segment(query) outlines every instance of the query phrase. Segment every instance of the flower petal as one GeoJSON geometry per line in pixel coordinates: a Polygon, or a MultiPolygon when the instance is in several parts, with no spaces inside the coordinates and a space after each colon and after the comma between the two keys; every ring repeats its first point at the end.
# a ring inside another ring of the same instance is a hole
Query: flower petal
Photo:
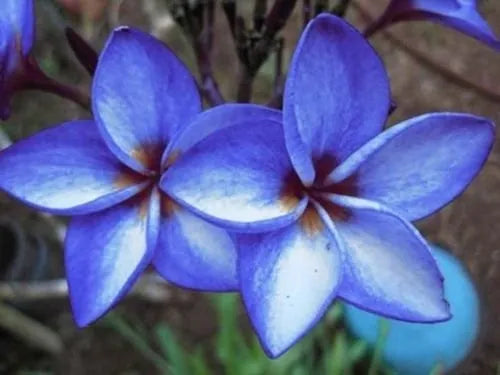
{"type": "Polygon", "coordinates": [[[477,7],[477,1],[473,0],[442,0],[438,1],[432,0],[393,0],[386,9],[382,16],[367,29],[365,33],[368,36],[385,27],[397,22],[413,20],[429,20],[453,28],[490,46],[491,47],[500,50],[500,42],[484,19],[479,13],[477,7]]]}
{"type": "Polygon", "coordinates": [[[443,374],[451,374],[458,364],[464,360],[475,346],[481,326],[481,314],[484,310],[473,282],[461,262],[447,251],[432,246],[432,253],[445,278],[444,283],[445,295],[450,304],[452,318],[448,321],[434,324],[407,322],[391,320],[382,321],[378,316],[347,305],[344,311],[344,321],[348,330],[371,346],[376,345],[382,323],[389,329],[384,341],[381,357],[397,374],[412,375],[432,374],[439,366],[443,374]]]}
{"type": "Polygon", "coordinates": [[[209,291],[233,291],[238,290],[239,283],[236,271],[236,249],[232,239],[226,231],[211,224],[199,218],[175,203],[168,196],[162,195],[162,215],[160,235],[153,262],[158,272],[168,281],[186,288],[209,291]]]}
{"type": "Polygon", "coordinates": [[[249,117],[248,122],[225,128],[215,132],[194,146],[165,172],[160,183],[161,188],[182,205],[210,221],[227,229],[242,231],[261,231],[270,230],[285,226],[297,219],[303,211],[307,202],[307,198],[301,197],[294,189],[298,181],[292,169],[284,143],[281,123],[266,119],[254,120],[249,117]]]}
{"type": "Polygon", "coordinates": [[[158,188],[155,186],[149,189],[150,190],[143,193],[142,200],[149,193],[149,203],[147,215],[148,215],[147,222],[147,246],[152,249],[156,249],[160,238],[161,222],[161,194],[158,188]]]}
{"type": "Polygon", "coordinates": [[[25,73],[26,57],[31,51],[34,40],[35,24],[33,2],[32,0],[3,0],[0,15],[0,120],[6,120],[10,115],[10,103],[11,97],[15,90],[23,85],[25,80],[25,73]]]}
{"type": "Polygon", "coordinates": [[[486,160],[495,138],[494,125],[486,119],[470,115],[450,113],[439,113],[420,116],[401,123],[389,129],[362,147],[328,177],[329,182],[338,183],[343,180],[352,181],[357,196],[378,201],[398,211],[408,220],[413,221],[429,215],[449,202],[464,190],[479,171],[486,160]]]}
{"type": "Polygon", "coordinates": [[[338,296],[359,307],[389,317],[404,320],[420,322],[433,322],[446,320],[450,317],[448,305],[444,298],[443,279],[427,244],[415,228],[404,219],[377,203],[349,197],[330,194],[323,197],[336,207],[340,206],[346,209],[342,219],[334,220],[335,226],[341,239],[344,252],[344,273],[338,296]]]}
{"type": "Polygon", "coordinates": [[[82,327],[89,324],[104,314],[119,301],[130,288],[149,263],[154,249],[148,247],[147,203],[147,199],[134,199],[103,211],[89,215],[74,217],[70,224],[65,245],[65,255],[66,271],[74,317],[78,325],[82,327]]]}
{"type": "MultiPolygon", "coordinates": [[[[2,50],[8,46],[20,49],[25,57],[31,50],[34,41],[35,27],[35,22],[33,0],[3,0],[2,5],[2,10],[0,13],[0,50],[2,50]],[[22,45],[17,45],[20,41],[22,45]]],[[[15,53],[15,50],[11,50],[10,53],[15,53]]],[[[0,56],[2,56],[2,51],[0,51],[0,56]]]]}
{"type": "Polygon", "coordinates": [[[215,132],[224,128],[242,123],[247,123],[250,118],[255,122],[270,120],[278,122],[282,122],[282,112],[261,105],[234,103],[229,103],[223,105],[217,106],[202,112],[173,140],[165,151],[162,160],[162,164],[168,164],[204,138],[215,132]]]}
{"type": "Polygon", "coordinates": [[[122,26],[114,31],[100,57],[93,84],[93,111],[101,131],[109,147],[123,162],[139,172],[150,167],[146,161],[150,153],[163,152],[169,141],[179,131],[201,110],[201,103],[194,79],[181,61],[161,42],[148,34],[122,26]]]}
{"type": "Polygon", "coordinates": [[[133,173],[119,162],[113,154],[107,149],[93,121],[74,121],[44,130],[29,138],[19,141],[0,153],[0,188],[6,191],[27,204],[50,212],[67,215],[83,214],[97,211],[125,200],[141,191],[147,183],[143,176],[133,173]]]}
{"type": "Polygon", "coordinates": [[[341,253],[326,226],[314,234],[302,223],[298,222],[285,228],[267,233],[238,235],[239,256],[238,263],[242,296],[252,323],[267,354],[271,357],[276,357],[282,354],[311,329],[319,320],[334,299],[341,276],[341,253]]]}
{"type": "Polygon", "coordinates": [[[315,181],[314,164],[319,175],[316,180],[326,176],[333,168],[360,146],[381,131],[387,116],[390,104],[390,93],[387,75],[380,59],[366,40],[351,26],[341,19],[331,15],[320,15],[310,22],[303,34],[295,51],[286,83],[284,98],[284,127],[286,142],[294,167],[304,183],[310,185],[315,181]]]}

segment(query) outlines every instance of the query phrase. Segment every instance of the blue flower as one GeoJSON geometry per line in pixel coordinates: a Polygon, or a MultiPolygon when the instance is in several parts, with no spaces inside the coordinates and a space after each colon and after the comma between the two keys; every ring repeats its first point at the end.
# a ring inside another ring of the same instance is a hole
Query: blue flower
{"type": "Polygon", "coordinates": [[[6,119],[9,115],[10,98],[13,92],[23,86],[23,82],[27,67],[30,54],[34,40],[35,29],[34,20],[34,12],[32,0],[4,0],[2,3],[2,9],[0,13],[0,119],[6,119]]]}
{"type": "Polygon", "coordinates": [[[432,322],[442,321],[450,318],[448,305],[443,296],[442,277],[424,239],[410,223],[431,214],[461,193],[480,169],[487,157],[494,139],[494,126],[485,119],[466,114],[444,113],[427,114],[396,125],[381,133],[390,105],[389,83],[383,64],[363,37],[343,20],[330,15],[320,15],[308,25],[296,48],[285,87],[283,121],[248,118],[245,122],[215,132],[191,148],[163,176],[159,186],[180,204],[189,207],[208,220],[229,229],[238,231],[238,267],[241,293],[252,323],[266,352],[273,357],[280,355],[315,324],[336,297],[367,310],[406,321],[432,322]]]}
{"type": "Polygon", "coordinates": [[[413,375],[432,374],[434,369],[439,368],[442,373],[451,373],[468,355],[473,349],[480,332],[481,318],[481,303],[473,281],[463,264],[449,252],[431,244],[433,254],[444,277],[444,285],[445,295],[450,304],[452,318],[445,322],[430,325],[390,320],[383,321],[377,316],[350,306],[346,306],[345,313],[345,322],[348,329],[353,333],[371,346],[376,346],[381,324],[387,324],[388,331],[381,353],[383,359],[397,374],[413,375]]]}
{"type": "Polygon", "coordinates": [[[229,105],[201,115],[201,100],[194,80],[184,65],[160,42],[147,34],[128,28],[120,28],[114,32],[100,56],[93,84],[93,109],[95,121],[72,121],[43,131],[8,148],[0,154],[0,188],[29,205],[57,214],[73,215],[65,241],[65,261],[72,305],[76,321],[81,327],[88,324],[103,314],[121,298],[150,263],[168,280],[183,287],[213,291],[237,290],[236,253],[232,239],[227,232],[195,216],[157,188],[161,173],[175,163],[175,159],[195,142],[223,127],[250,117],[256,119],[281,118],[280,112],[251,105],[229,105]],[[183,135],[192,121],[197,133],[183,135]]]}
{"type": "Polygon", "coordinates": [[[477,0],[392,0],[381,17],[366,30],[365,35],[370,35],[383,28],[400,21],[423,20],[427,20],[439,23],[457,30],[478,40],[497,50],[500,50],[500,42],[486,22],[477,10],[477,0]]]}

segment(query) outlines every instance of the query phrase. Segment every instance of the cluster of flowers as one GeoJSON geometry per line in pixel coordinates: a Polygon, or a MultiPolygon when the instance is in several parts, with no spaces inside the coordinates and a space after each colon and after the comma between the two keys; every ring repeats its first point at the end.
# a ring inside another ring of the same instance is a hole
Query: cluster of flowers
{"type": "MultiPolygon", "coordinates": [[[[293,57],[285,86],[283,112],[252,104],[226,104],[203,111],[196,83],[187,68],[165,45],[146,33],[127,27],[115,29],[101,53],[93,81],[92,104],[93,120],[72,121],[50,128],[18,142],[0,153],[0,188],[30,206],[56,214],[72,216],[65,243],[66,270],[75,320],[79,326],[86,326],[115,306],[150,263],[168,281],[186,288],[209,291],[239,291],[264,349],[272,357],[280,355],[315,324],[336,297],[384,316],[410,321],[433,322],[449,319],[449,308],[443,297],[442,277],[425,241],[411,223],[436,211],[463,191],[484,164],[495,138],[493,124],[487,119],[460,113],[434,113],[413,118],[383,131],[391,101],[388,78],[381,60],[360,33],[340,18],[325,13],[312,20],[304,30],[293,57]]],[[[33,38],[32,3],[26,1],[7,1],[7,11],[0,14],[0,101],[12,93],[28,58],[33,38]]],[[[447,5],[458,1],[400,1],[394,12],[413,7],[414,14],[431,11],[418,9],[428,3],[435,12],[448,14],[447,5]]],[[[484,28],[457,20],[452,25],[463,30],[484,28]]],[[[385,23],[405,17],[384,15],[385,23]]]]}

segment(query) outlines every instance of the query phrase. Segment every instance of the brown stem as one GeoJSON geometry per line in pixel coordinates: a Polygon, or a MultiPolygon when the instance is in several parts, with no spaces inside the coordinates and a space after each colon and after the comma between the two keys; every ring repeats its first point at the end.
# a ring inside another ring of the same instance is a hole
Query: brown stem
{"type": "Polygon", "coordinates": [[[204,11],[203,28],[201,33],[193,40],[193,47],[195,51],[201,82],[201,88],[204,95],[209,102],[213,106],[219,105],[225,102],[225,101],[219,89],[218,84],[213,75],[211,60],[211,53],[213,44],[214,26],[215,15],[214,2],[213,0],[209,0],[204,6],[205,7],[204,11]]]}
{"type": "Polygon", "coordinates": [[[57,95],[61,97],[72,101],[78,104],[86,110],[90,110],[90,97],[85,93],[74,87],[63,84],[51,79],[47,79],[46,81],[42,82],[34,82],[26,88],[41,90],[57,95]]]}
{"type": "Polygon", "coordinates": [[[284,39],[280,38],[278,41],[276,50],[275,71],[274,91],[276,92],[280,91],[280,87],[282,86],[283,76],[283,57],[284,43],[284,39]]]}
{"type": "Polygon", "coordinates": [[[316,0],[315,9],[315,15],[317,15],[328,10],[328,0],[316,0]]]}
{"type": "Polygon", "coordinates": [[[214,0],[207,0],[202,2],[196,3],[193,9],[186,3],[179,4],[175,2],[171,7],[171,12],[177,22],[184,30],[188,35],[191,40],[200,76],[200,90],[209,103],[214,106],[224,103],[225,101],[219,89],[218,83],[214,77],[211,61],[211,54],[213,42],[215,11],[215,5],[214,0]]]}
{"type": "Polygon", "coordinates": [[[65,35],[68,42],[77,59],[92,77],[95,72],[97,65],[98,59],[98,55],[96,51],[91,47],[85,39],[78,34],[75,30],[70,27],[65,27],[65,35]]]}
{"type": "Polygon", "coordinates": [[[276,0],[273,5],[267,17],[265,22],[266,30],[265,34],[266,34],[268,38],[273,38],[285,25],[293,11],[295,7],[297,0],[276,0]]]}
{"type": "Polygon", "coordinates": [[[53,355],[59,355],[64,347],[61,339],[58,334],[53,331],[49,328],[45,326],[16,309],[0,302],[0,326],[4,329],[30,345],[53,355]]]}
{"type": "Polygon", "coordinates": [[[255,0],[254,12],[253,16],[254,28],[256,31],[260,31],[264,25],[265,23],[267,8],[267,0],[255,0]]]}
{"type": "Polygon", "coordinates": [[[255,74],[248,70],[245,66],[241,65],[241,70],[239,76],[238,84],[237,99],[238,102],[244,102],[242,103],[250,102],[253,89],[253,81],[255,77],[255,74]]]}
{"type": "Polygon", "coordinates": [[[196,55],[197,62],[200,75],[200,88],[203,94],[210,104],[210,105],[214,106],[219,105],[225,102],[225,101],[219,89],[218,84],[213,75],[211,65],[209,62],[210,58],[206,51],[202,48],[198,49],[195,42],[194,47],[199,50],[195,53],[196,55]]]}
{"type": "Polygon", "coordinates": [[[45,75],[40,69],[34,60],[30,60],[28,67],[29,70],[27,78],[28,77],[23,86],[24,89],[30,89],[39,90],[51,93],[72,101],[78,104],[83,108],[90,111],[90,98],[88,94],[74,87],[63,84],[45,75]]]}
{"type": "Polygon", "coordinates": [[[297,0],[275,0],[271,9],[266,17],[264,24],[264,31],[258,34],[252,33],[244,29],[244,25],[236,25],[234,36],[240,62],[240,76],[238,86],[237,100],[241,102],[249,101],[252,95],[252,84],[256,74],[262,65],[267,59],[275,46],[277,33],[283,28],[290,16],[296,4],[297,0]]]}
{"type": "MultiPolygon", "coordinates": [[[[469,80],[462,74],[454,72],[447,66],[443,65],[436,61],[426,53],[415,48],[398,37],[393,33],[387,30],[383,30],[379,32],[390,42],[413,58],[423,66],[439,74],[448,80],[462,87],[473,91],[477,94],[483,97],[496,102],[500,102],[500,93],[478,84],[471,80],[469,80]]],[[[373,19],[369,13],[357,2],[353,1],[352,5],[359,13],[368,24],[372,24],[373,19]]]]}
{"type": "MultiPolygon", "coordinates": [[[[20,302],[32,301],[31,302],[57,298],[66,298],[68,295],[68,288],[66,280],[62,279],[31,282],[0,282],[0,300],[4,300],[20,302]]],[[[130,292],[130,296],[135,296],[152,303],[163,303],[167,301],[171,298],[171,293],[166,284],[163,280],[155,275],[146,274],[142,276],[130,292]]]]}
{"type": "Polygon", "coordinates": [[[230,30],[233,37],[234,39],[235,37],[236,21],[236,4],[235,0],[222,0],[222,7],[229,25],[230,30]]]}
{"type": "Polygon", "coordinates": [[[350,2],[350,0],[339,0],[337,4],[335,5],[331,11],[331,13],[336,15],[340,17],[344,17],[349,6],[350,2]]]}
{"type": "Polygon", "coordinates": [[[281,108],[282,106],[284,83],[285,79],[283,73],[283,59],[284,41],[281,37],[276,48],[275,73],[275,79],[274,84],[273,95],[267,104],[269,107],[276,108],[281,108]]]}
{"type": "Polygon", "coordinates": [[[302,10],[303,18],[303,27],[306,27],[311,18],[312,12],[311,0],[303,0],[303,12],[302,10]]]}

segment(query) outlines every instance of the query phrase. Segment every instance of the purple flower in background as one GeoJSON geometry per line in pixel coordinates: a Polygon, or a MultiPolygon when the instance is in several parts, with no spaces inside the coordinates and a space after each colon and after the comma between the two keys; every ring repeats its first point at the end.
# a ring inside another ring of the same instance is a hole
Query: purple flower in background
{"type": "Polygon", "coordinates": [[[246,122],[216,131],[192,147],[163,176],[159,186],[178,202],[194,210],[203,217],[230,230],[238,231],[238,267],[241,293],[252,323],[267,353],[274,357],[283,353],[318,321],[335,298],[339,297],[364,309],[397,319],[422,322],[434,322],[449,319],[449,308],[443,296],[442,277],[424,239],[409,222],[431,214],[462,192],[485,162],[494,138],[494,126],[486,119],[464,114],[445,113],[424,115],[404,122],[381,133],[390,103],[389,83],[383,64],[367,42],[356,30],[339,18],[322,14],[309,24],[298,43],[289,71],[285,89],[283,121],[248,118],[246,122]]]}
{"type": "Polygon", "coordinates": [[[368,36],[383,28],[400,21],[425,20],[433,21],[455,29],[480,41],[495,49],[500,50],[500,42],[486,22],[477,10],[477,0],[392,0],[388,7],[380,18],[366,30],[365,35],[368,36]]]}
{"type": "Polygon", "coordinates": [[[183,287],[213,291],[237,290],[238,286],[234,243],[226,231],[206,222],[179,205],[157,188],[161,174],[173,164],[178,156],[203,137],[220,128],[250,118],[265,120],[269,118],[281,119],[280,112],[251,105],[229,105],[201,115],[201,100],[194,80],[184,65],[160,42],[147,34],[128,28],[120,28],[113,33],[100,57],[93,85],[93,109],[95,121],[73,121],[43,131],[8,148],[0,154],[0,187],[27,204],[56,214],[75,215],[70,223],[65,243],[66,270],[75,319],[81,327],[88,324],[103,314],[121,298],[150,263],[168,280],[183,287]],[[183,135],[192,121],[197,132],[183,135]]]}
{"type": "Polygon", "coordinates": [[[14,91],[23,87],[26,71],[29,67],[30,54],[34,40],[35,28],[33,3],[32,0],[4,0],[1,5],[0,18],[0,119],[5,120],[9,115],[10,97],[14,91]]]}

